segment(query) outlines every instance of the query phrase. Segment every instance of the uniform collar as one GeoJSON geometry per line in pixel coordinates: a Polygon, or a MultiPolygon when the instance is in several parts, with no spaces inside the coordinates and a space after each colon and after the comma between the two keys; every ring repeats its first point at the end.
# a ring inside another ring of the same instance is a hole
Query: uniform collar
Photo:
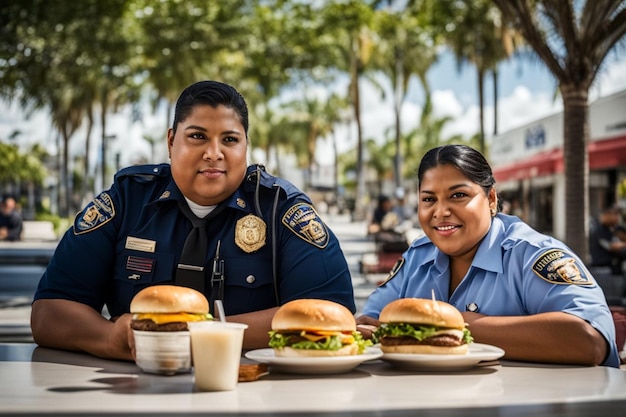
{"type": "Polygon", "coordinates": [[[492,218],[491,226],[487,234],[483,239],[476,253],[472,263],[472,266],[485,270],[498,273],[502,273],[504,269],[503,267],[502,244],[504,237],[504,226],[502,220],[496,216],[492,218]],[[494,256],[497,252],[500,256],[494,256]]]}
{"type": "MultiPolygon", "coordinates": [[[[504,269],[502,256],[494,256],[494,252],[500,254],[503,240],[504,240],[504,224],[497,216],[492,219],[491,225],[487,234],[482,240],[474,257],[471,267],[477,268],[498,273],[502,273],[504,269]]],[[[434,250],[431,256],[424,257],[422,264],[433,261],[436,268],[440,271],[446,270],[449,266],[449,257],[439,250],[434,250]]]]}
{"type": "MultiPolygon", "coordinates": [[[[183,195],[172,178],[159,197],[149,204],[161,204],[171,202],[187,204],[183,195]]],[[[227,207],[246,212],[251,212],[252,208],[245,198],[245,196],[242,190],[242,184],[227,199],[220,204],[226,205],[227,207]]]]}

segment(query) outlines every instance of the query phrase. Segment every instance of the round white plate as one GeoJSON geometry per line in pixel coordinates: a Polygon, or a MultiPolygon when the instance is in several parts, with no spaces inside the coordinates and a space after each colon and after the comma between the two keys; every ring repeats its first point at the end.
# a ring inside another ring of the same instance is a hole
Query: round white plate
{"type": "Polygon", "coordinates": [[[496,360],[504,355],[504,351],[497,347],[491,345],[476,343],[470,344],[468,354],[462,355],[413,354],[389,353],[383,353],[382,360],[396,367],[417,370],[444,370],[442,371],[465,369],[473,367],[482,361],[491,361],[496,360]]]}
{"type": "Polygon", "coordinates": [[[377,348],[367,348],[363,354],[356,355],[329,357],[277,357],[274,353],[274,349],[270,348],[251,350],[245,353],[246,358],[263,363],[268,363],[273,371],[289,373],[310,374],[327,374],[347,372],[350,371],[363,362],[376,359],[382,357],[382,352],[377,348]]]}

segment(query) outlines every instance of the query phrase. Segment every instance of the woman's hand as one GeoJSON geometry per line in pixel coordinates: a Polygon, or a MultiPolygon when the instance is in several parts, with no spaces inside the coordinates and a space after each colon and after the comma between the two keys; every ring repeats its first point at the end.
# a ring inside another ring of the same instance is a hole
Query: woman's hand
{"type": "Polygon", "coordinates": [[[374,333],[377,329],[380,324],[380,321],[369,316],[361,316],[356,319],[357,325],[357,329],[362,335],[366,339],[372,339],[374,333]]]}
{"type": "Polygon", "coordinates": [[[136,358],[134,335],[130,323],[132,319],[132,315],[127,313],[111,319],[114,324],[110,335],[111,351],[119,351],[123,358],[135,360],[136,358]]]}

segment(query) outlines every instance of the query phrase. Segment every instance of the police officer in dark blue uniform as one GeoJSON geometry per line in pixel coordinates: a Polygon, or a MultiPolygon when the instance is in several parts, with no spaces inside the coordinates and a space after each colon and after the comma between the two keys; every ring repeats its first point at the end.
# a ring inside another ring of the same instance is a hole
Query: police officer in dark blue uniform
{"type": "Polygon", "coordinates": [[[118,172],[110,189],[101,193],[78,214],[72,227],[67,231],[40,282],[32,309],[31,325],[35,341],[42,346],[84,351],[103,357],[131,359],[133,340],[130,328],[129,304],[135,294],[147,286],[172,282],[199,289],[211,300],[222,299],[229,320],[248,324],[243,348],[266,347],[272,315],[280,304],[299,298],[317,298],[335,301],[355,312],[352,283],[347,264],[336,237],[321,220],[308,197],[287,181],[269,175],[261,165],[247,166],[248,136],[248,111],[243,97],[231,86],[213,81],[202,81],[185,88],[177,103],[173,126],[168,132],[168,147],[171,164],[128,167],[118,172]],[[112,320],[108,320],[100,314],[105,305],[112,320]]]}

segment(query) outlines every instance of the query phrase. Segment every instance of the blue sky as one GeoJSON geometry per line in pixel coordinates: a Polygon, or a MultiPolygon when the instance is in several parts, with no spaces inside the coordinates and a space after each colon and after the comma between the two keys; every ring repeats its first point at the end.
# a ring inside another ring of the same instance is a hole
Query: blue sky
{"type": "MultiPolygon", "coordinates": [[[[498,125],[500,133],[561,111],[562,105],[560,97],[555,95],[557,84],[542,62],[535,58],[513,58],[500,66],[499,71],[498,125]]],[[[444,127],[443,136],[447,137],[457,134],[469,137],[479,131],[479,114],[476,71],[472,65],[464,65],[459,72],[454,56],[447,52],[429,72],[428,77],[431,89],[435,116],[450,116],[453,120],[444,127]]],[[[385,130],[392,125],[393,113],[390,97],[384,104],[380,102],[379,93],[365,85],[363,89],[363,100],[366,104],[363,109],[364,130],[366,137],[385,137],[385,130]]],[[[590,92],[590,102],[601,96],[609,95],[626,89],[626,55],[619,56],[612,54],[607,59],[590,92]]],[[[416,80],[412,81],[407,100],[403,105],[402,116],[404,131],[410,130],[416,126],[421,107],[423,93],[416,80]]],[[[491,138],[493,130],[493,99],[492,80],[489,76],[485,81],[485,129],[488,143],[491,138]]]]}
{"type": "MultiPolygon", "coordinates": [[[[465,63],[459,71],[455,58],[450,52],[442,55],[439,61],[429,73],[428,78],[433,90],[453,90],[462,103],[468,105],[477,103],[477,76],[475,68],[465,63]]],[[[499,95],[509,96],[517,85],[524,85],[532,92],[555,90],[555,82],[547,73],[543,64],[536,60],[518,58],[504,62],[499,68],[499,95]]],[[[493,104],[493,88],[492,77],[489,73],[485,80],[485,100],[488,105],[493,104]]]]}

